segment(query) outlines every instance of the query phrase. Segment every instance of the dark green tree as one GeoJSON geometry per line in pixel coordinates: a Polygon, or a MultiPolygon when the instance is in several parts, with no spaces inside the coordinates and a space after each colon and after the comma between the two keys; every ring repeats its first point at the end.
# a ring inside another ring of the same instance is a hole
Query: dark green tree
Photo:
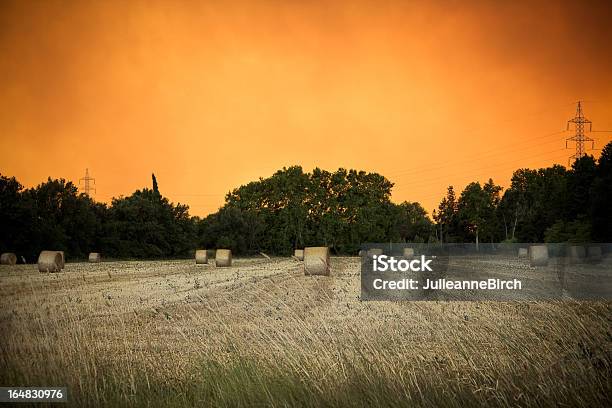
{"type": "Polygon", "coordinates": [[[152,189],[154,194],[158,196],[160,195],[158,187],[158,185],[156,177],[154,173],[152,173],[152,189]]]}
{"type": "Polygon", "coordinates": [[[476,244],[476,248],[478,251],[480,235],[486,221],[486,216],[488,204],[488,198],[487,193],[483,190],[479,182],[474,182],[467,185],[461,194],[458,203],[457,217],[463,232],[463,236],[471,240],[473,239],[476,244]]]}
{"type": "Polygon", "coordinates": [[[514,172],[511,181],[511,186],[503,195],[498,207],[499,218],[502,220],[505,240],[514,242],[517,240],[516,236],[517,226],[523,225],[533,197],[530,189],[534,184],[537,177],[537,171],[528,169],[519,169],[514,172]]]}
{"type": "Polygon", "coordinates": [[[179,204],[175,205],[170,203],[168,199],[149,189],[137,190],[130,197],[113,199],[105,226],[104,245],[106,252],[122,258],[149,258],[185,256],[195,247],[196,239],[196,227],[188,212],[188,206],[179,204]]]}
{"type": "Polygon", "coordinates": [[[484,220],[481,231],[483,239],[484,239],[492,243],[499,241],[501,236],[500,231],[501,224],[499,219],[498,210],[501,200],[500,194],[502,190],[501,186],[495,184],[491,178],[483,185],[482,190],[486,197],[486,203],[483,214],[484,220]]]}
{"type": "Polygon", "coordinates": [[[432,222],[427,216],[426,210],[417,202],[413,203],[405,201],[398,205],[397,209],[399,213],[396,219],[396,225],[401,241],[406,242],[428,242],[434,231],[434,227],[432,222]]]}
{"type": "Polygon", "coordinates": [[[609,142],[602,150],[596,169],[596,175],[593,181],[589,192],[590,196],[589,203],[590,201],[589,218],[592,223],[592,238],[599,242],[612,242],[612,211],[610,211],[612,200],[612,142],[609,142]]]}
{"type": "Polygon", "coordinates": [[[447,193],[438,206],[438,212],[434,211],[433,217],[438,226],[440,242],[454,242],[458,222],[457,217],[458,205],[453,186],[449,186],[447,189],[447,193]]]}
{"type": "Polygon", "coordinates": [[[397,226],[402,216],[398,206],[390,202],[392,183],[378,174],[342,169],[332,172],[316,168],[310,173],[303,172],[302,167],[283,168],[268,178],[249,183],[234,190],[227,195],[226,204],[219,212],[208,217],[200,223],[200,241],[209,245],[220,245],[212,236],[225,236],[223,243],[234,245],[241,251],[253,252],[259,249],[271,254],[290,254],[294,248],[318,245],[330,246],[336,253],[356,253],[362,242],[384,242],[400,239],[397,226]],[[230,225],[253,238],[244,247],[231,231],[230,225]],[[222,221],[220,217],[223,212],[234,221],[222,221]],[[228,211],[233,207],[240,211],[228,211]]]}
{"type": "Polygon", "coordinates": [[[593,156],[584,156],[573,163],[571,170],[568,174],[568,192],[569,198],[567,208],[567,218],[573,220],[588,213],[591,206],[591,195],[590,193],[591,187],[597,174],[597,166],[593,156]]]}

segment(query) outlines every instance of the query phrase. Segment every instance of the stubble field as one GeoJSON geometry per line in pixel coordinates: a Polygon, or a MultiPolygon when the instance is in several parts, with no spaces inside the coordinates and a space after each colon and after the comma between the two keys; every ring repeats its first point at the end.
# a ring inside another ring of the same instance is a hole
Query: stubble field
{"type": "Polygon", "coordinates": [[[0,267],[0,379],[3,386],[68,386],[70,406],[463,406],[467,405],[508,406],[601,406],[610,402],[612,364],[611,302],[360,302],[359,258],[333,257],[331,277],[304,276],[299,261],[285,258],[235,260],[231,268],[215,268],[213,264],[196,266],[193,261],[149,261],[89,263],[69,263],[61,274],[40,274],[32,264],[0,267]]]}

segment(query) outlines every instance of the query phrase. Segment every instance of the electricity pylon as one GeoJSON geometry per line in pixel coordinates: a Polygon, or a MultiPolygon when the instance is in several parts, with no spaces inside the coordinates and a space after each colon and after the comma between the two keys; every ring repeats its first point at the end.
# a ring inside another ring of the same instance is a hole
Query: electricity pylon
{"type": "Polygon", "coordinates": [[[95,178],[90,177],[88,169],[86,169],[85,177],[84,177],[79,180],[79,184],[80,186],[82,181],[83,185],[83,192],[89,196],[92,191],[95,193],[96,191],[95,187],[92,187],[92,181],[94,186],[95,184],[95,178]]]}
{"type": "Polygon", "coordinates": [[[571,164],[572,160],[577,160],[586,155],[585,142],[591,142],[591,149],[594,149],[594,139],[590,138],[585,135],[585,125],[589,125],[589,132],[592,131],[592,122],[584,117],[580,100],[577,104],[576,116],[567,122],[567,131],[570,127],[570,123],[573,123],[575,127],[575,135],[566,139],[566,148],[568,148],[568,142],[575,142],[576,152],[568,160],[568,164],[571,164]]]}

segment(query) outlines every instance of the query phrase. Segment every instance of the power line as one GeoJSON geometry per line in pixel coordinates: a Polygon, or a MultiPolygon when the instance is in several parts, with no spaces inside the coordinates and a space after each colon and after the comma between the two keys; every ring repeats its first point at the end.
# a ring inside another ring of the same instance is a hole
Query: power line
{"type": "MultiPolygon", "coordinates": [[[[464,136],[473,136],[478,134],[485,130],[498,124],[507,123],[515,120],[515,117],[510,118],[492,122],[474,129],[464,136]]],[[[527,113],[522,115],[522,117],[537,116],[547,112],[551,112],[556,109],[563,107],[564,108],[569,105],[573,105],[573,101],[572,103],[565,103],[557,105],[551,108],[547,108],[532,112],[527,113]]],[[[556,132],[534,137],[529,137],[529,141],[540,138],[548,137],[562,133],[566,132],[567,130],[556,132]]],[[[502,146],[481,152],[478,155],[479,158],[482,153],[490,152],[488,151],[504,150],[505,146],[502,146]]],[[[403,173],[403,170],[393,170],[385,174],[390,175],[399,173],[403,173]]],[[[507,146],[510,147],[515,146],[512,144],[507,146]]]]}
{"type": "MultiPolygon", "coordinates": [[[[565,151],[565,149],[556,149],[551,151],[543,152],[533,155],[520,157],[521,163],[519,164],[516,159],[509,161],[502,162],[491,165],[481,167],[470,172],[461,174],[461,178],[472,177],[476,177],[480,175],[485,171],[489,171],[493,170],[500,171],[516,169],[519,165],[525,163],[525,159],[537,158],[546,155],[546,159],[552,159],[556,158],[555,156],[551,157],[547,155],[557,153],[558,154],[565,151]]],[[[437,176],[426,178],[420,178],[416,181],[412,183],[400,183],[406,186],[412,188],[416,186],[421,186],[424,184],[428,184],[442,179],[447,180],[449,179],[448,175],[435,175],[437,176]]],[[[397,182],[396,186],[400,188],[402,187],[397,182]]]]}
{"type": "MultiPolygon", "coordinates": [[[[397,177],[411,174],[422,173],[422,172],[460,165],[467,162],[472,162],[481,160],[482,158],[500,156],[506,156],[508,152],[527,150],[532,150],[531,146],[525,146],[522,144],[514,144],[495,148],[484,151],[467,158],[463,157],[462,160],[453,162],[452,161],[448,161],[443,164],[434,166],[420,167],[417,169],[403,171],[399,171],[386,172],[385,175],[397,177]],[[518,147],[518,149],[507,150],[512,147],[518,147]]],[[[563,130],[533,137],[531,140],[543,139],[565,133],[567,130],[563,130]]],[[[553,142],[552,141],[540,143],[542,145],[553,142]]]]}
{"type": "MultiPolygon", "coordinates": [[[[439,176],[425,180],[419,180],[415,183],[404,183],[395,185],[396,188],[393,193],[394,196],[401,195],[402,192],[409,188],[416,190],[419,190],[423,188],[425,184],[430,184],[442,179],[447,180],[447,184],[441,189],[440,187],[441,193],[435,193],[424,195],[418,195],[417,201],[423,203],[421,202],[440,197],[444,197],[448,185],[452,185],[458,187],[462,184],[457,181],[466,179],[468,184],[470,178],[475,178],[481,175],[483,171],[490,171],[491,168],[496,168],[496,172],[517,170],[517,164],[508,164],[511,162],[506,162],[504,163],[499,163],[496,165],[484,167],[473,172],[463,174],[454,179],[455,182],[448,182],[448,176],[439,176]]],[[[533,155],[528,157],[536,157],[551,153],[551,152],[544,152],[543,154],[533,155]]],[[[563,153],[565,149],[558,149],[552,152],[563,153]]],[[[454,190],[460,195],[461,188],[454,190]]]]}
{"type": "MultiPolygon", "coordinates": [[[[480,167],[473,171],[481,171],[491,169],[499,168],[500,165],[509,165],[516,168],[524,167],[525,159],[530,159],[562,152],[566,150],[562,148],[561,149],[549,150],[530,155],[522,155],[510,160],[498,161],[492,164],[480,167]]],[[[400,180],[407,177],[414,177],[418,175],[418,173],[413,174],[405,174],[389,178],[391,181],[396,180],[400,180]]],[[[434,176],[433,179],[448,178],[448,173],[445,174],[434,176]]],[[[418,182],[432,180],[431,176],[423,178],[419,177],[418,182]]],[[[557,155],[552,155],[549,159],[558,159],[557,155]]],[[[459,163],[459,166],[467,164],[465,163],[459,163]]],[[[468,164],[475,163],[473,162],[469,162],[468,164]]]]}
{"type": "MultiPolygon", "coordinates": [[[[473,156],[473,158],[469,159],[463,158],[465,159],[459,162],[478,160],[486,156],[504,155],[508,152],[507,148],[518,146],[517,144],[508,144],[510,145],[496,147],[483,151],[481,151],[473,156]]],[[[415,173],[447,167],[456,165],[452,162],[446,162],[445,164],[437,166],[421,167],[417,169],[407,170],[392,170],[385,173],[386,176],[396,176],[415,173]]],[[[566,132],[569,130],[569,126],[568,129],[551,133],[549,133],[533,137],[529,137],[529,141],[552,137],[566,132]]],[[[612,132],[607,130],[590,130],[591,132],[608,133],[612,132]]],[[[530,146],[529,145],[518,150],[531,150],[530,146]]],[[[536,115],[542,112],[538,112],[536,113],[532,113],[529,115],[536,115]]],[[[586,141],[592,141],[588,137],[586,141]]],[[[522,140],[520,146],[524,146],[522,140]]],[[[567,106],[567,104],[563,104],[562,106],[567,106]]]]}

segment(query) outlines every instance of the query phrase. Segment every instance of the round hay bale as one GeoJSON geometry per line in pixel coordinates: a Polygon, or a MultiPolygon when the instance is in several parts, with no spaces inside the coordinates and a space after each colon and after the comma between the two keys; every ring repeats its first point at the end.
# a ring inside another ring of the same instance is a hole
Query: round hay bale
{"type": "Polygon", "coordinates": [[[304,271],[305,275],[322,275],[329,276],[330,272],[330,256],[328,247],[308,247],[304,249],[304,271]]]}
{"type": "Polygon", "coordinates": [[[601,261],[602,259],[602,248],[599,246],[590,246],[588,247],[587,248],[587,257],[589,261],[594,262],[601,261]]]}
{"type": "Polygon", "coordinates": [[[208,253],[206,249],[199,249],[201,250],[196,250],[195,254],[195,258],[196,264],[208,264],[208,253]]]}
{"type": "Polygon", "coordinates": [[[0,256],[0,264],[5,265],[15,265],[17,262],[17,258],[16,254],[12,253],[8,252],[10,253],[2,253],[0,256]]]}
{"type": "Polygon", "coordinates": [[[295,249],[294,252],[294,257],[301,261],[305,260],[304,259],[304,250],[302,249],[295,249]]]}
{"type": "Polygon", "coordinates": [[[414,249],[412,248],[404,248],[403,251],[403,256],[407,258],[411,258],[414,257],[415,253],[414,249]]]}
{"type": "Polygon", "coordinates": [[[91,252],[88,257],[89,262],[92,263],[97,263],[101,262],[101,257],[100,253],[95,252],[91,252]]]}
{"type": "Polygon", "coordinates": [[[65,267],[65,256],[64,251],[57,251],[61,256],[61,260],[60,265],[61,269],[64,269],[65,267]]]}
{"type": "Polygon", "coordinates": [[[586,250],[584,246],[577,246],[573,245],[568,248],[568,254],[570,262],[571,263],[579,263],[583,262],[586,257],[586,250]]]}
{"type": "Polygon", "coordinates": [[[519,248],[518,251],[518,257],[521,258],[527,258],[528,256],[528,249],[526,248],[519,248]]]}
{"type": "Polygon", "coordinates": [[[216,251],[215,262],[216,267],[230,267],[232,263],[232,255],[231,250],[227,249],[217,249],[216,251]]]}
{"type": "Polygon", "coordinates": [[[548,247],[545,245],[533,245],[529,247],[529,257],[531,266],[547,266],[549,259],[548,247]]]}
{"type": "Polygon", "coordinates": [[[40,272],[61,272],[62,254],[58,251],[46,251],[41,251],[41,252],[38,258],[38,268],[40,272]]]}
{"type": "Polygon", "coordinates": [[[381,255],[383,254],[383,250],[380,248],[371,248],[367,251],[366,255],[371,257],[375,255],[381,255]]]}

